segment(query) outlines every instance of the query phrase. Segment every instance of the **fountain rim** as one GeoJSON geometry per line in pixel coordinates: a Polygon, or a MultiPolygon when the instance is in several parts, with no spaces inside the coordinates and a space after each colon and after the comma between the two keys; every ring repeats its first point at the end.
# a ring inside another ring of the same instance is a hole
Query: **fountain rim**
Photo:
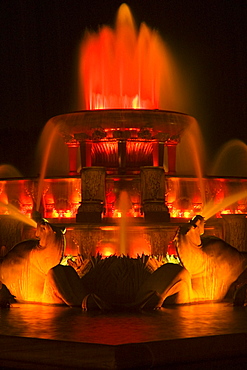
{"type": "Polygon", "coordinates": [[[149,112],[155,112],[172,113],[181,115],[190,116],[186,113],[180,112],[172,110],[161,109],[157,108],[153,109],[141,108],[99,108],[101,109],[95,108],[97,109],[82,109],[73,111],[68,113],[68,114],[89,112],[96,112],[123,111],[127,112],[130,111],[142,112],[140,111],[149,112]]]}
{"type": "Polygon", "coordinates": [[[73,135],[77,133],[88,133],[95,129],[100,128],[104,130],[110,129],[115,130],[131,130],[151,129],[153,133],[166,133],[170,136],[179,135],[195,121],[195,118],[187,114],[173,111],[156,109],[146,109],[123,108],[119,109],[105,109],[83,110],[66,113],[52,117],[48,122],[51,122],[57,126],[58,125],[60,131],[73,135]]]}

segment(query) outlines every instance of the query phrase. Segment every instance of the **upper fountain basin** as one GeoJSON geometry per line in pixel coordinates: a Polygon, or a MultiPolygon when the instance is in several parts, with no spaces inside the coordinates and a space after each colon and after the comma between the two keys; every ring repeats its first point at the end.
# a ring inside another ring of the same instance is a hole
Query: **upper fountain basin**
{"type": "MultiPolygon", "coordinates": [[[[49,121],[59,127],[59,131],[64,135],[76,138],[76,134],[85,134],[85,139],[90,139],[95,129],[101,129],[106,132],[113,130],[127,131],[131,130],[135,130],[138,132],[146,130],[150,132],[150,139],[153,138],[163,141],[178,139],[184,130],[193,124],[194,118],[185,114],[176,112],[161,110],[131,109],[101,109],[97,110],[86,110],[55,116],[49,121]]],[[[144,134],[144,138],[148,139],[144,134]]]]}

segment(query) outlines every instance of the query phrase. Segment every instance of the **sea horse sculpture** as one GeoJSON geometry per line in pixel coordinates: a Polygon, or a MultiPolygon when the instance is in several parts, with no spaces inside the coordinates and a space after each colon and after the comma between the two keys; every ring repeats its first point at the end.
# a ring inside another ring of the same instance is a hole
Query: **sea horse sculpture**
{"type": "Polygon", "coordinates": [[[23,241],[15,245],[0,261],[0,282],[6,286],[11,294],[19,301],[36,302],[42,302],[43,293],[46,276],[49,270],[61,262],[64,252],[65,243],[64,232],[65,231],[51,225],[47,221],[42,219],[37,225],[36,235],[37,239],[31,239],[23,241]]]}
{"type": "Polygon", "coordinates": [[[149,308],[156,309],[170,303],[183,304],[210,301],[221,301],[225,296],[231,285],[241,277],[239,281],[240,294],[236,296],[235,302],[242,302],[246,285],[247,254],[239,251],[220,239],[213,237],[200,237],[204,232],[204,220],[202,216],[197,216],[187,224],[180,227],[175,238],[176,248],[182,265],[155,263],[156,259],[151,256],[144,256],[136,258],[112,256],[104,259],[99,256],[93,257],[85,262],[81,260],[78,265],[64,266],[60,264],[64,250],[64,237],[62,231],[52,226],[44,220],[38,224],[37,235],[41,240],[30,240],[19,243],[5,256],[0,264],[0,280],[19,301],[29,301],[50,304],[65,304],[71,306],[79,306],[85,309],[95,308],[115,310],[124,309],[124,310],[149,308]]]}
{"type": "Polygon", "coordinates": [[[226,295],[232,283],[234,283],[245,270],[247,267],[247,253],[239,251],[221,239],[211,236],[200,237],[204,232],[204,218],[198,215],[187,224],[179,228],[178,232],[175,239],[179,258],[184,268],[189,272],[191,283],[189,287],[189,302],[212,301],[221,301],[226,295]]]}
{"type": "Polygon", "coordinates": [[[84,272],[81,278],[71,266],[56,266],[49,271],[46,281],[43,298],[43,302],[52,303],[62,303],[72,306],[82,306],[84,310],[97,307],[104,309],[122,309],[159,308],[167,304],[183,304],[210,301],[220,301],[224,298],[230,287],[244,272],[247,266],[247,254],[240,252],[219,238],[211,237],[200,237],[204,232],[204,220],[202,216],[196,216],[193,220],[179,228],[175,238],[176,245],[181,264],[179,265],[169,263],[152,268],[152,257],[145,256],[134,259],[125,256],[121,257],[113,256],[103,259],[94,257],[90,262],[90,268],[84,266],[84,272]]]}

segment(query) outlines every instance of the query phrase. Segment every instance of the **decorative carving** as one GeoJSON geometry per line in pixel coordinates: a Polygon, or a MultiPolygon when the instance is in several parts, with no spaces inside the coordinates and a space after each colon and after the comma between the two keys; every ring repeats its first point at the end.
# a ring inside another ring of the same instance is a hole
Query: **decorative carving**
{"type": "Polygon", "coordinates": [[[95,140],[100,140],[106,137],[107,134],[106,133],[102,127],[97,127],[93,129],[92,134],[92,139],[95,140]]]}
{"type": "Polygon", "coordinates": [[[165,178],[164,169],[161,167],[142,167],[141,170],[142,201],[144,202],[148,200],[163,200],[164,202],[165,192],[165,178]]]}
{"type": "Polygon", "coordinates": [[[87,133],[80,132],[82,133],[76,133],[74,134],[74,138],[79,141],[79,142],[84,141],[91,138],[90,137],[87,133]]]}
{"type": "Polygon", "coordinates": [[[171,240],[173,240],[175,231],[174,232],[174,228],[169,228],[171,229],[165,228],[167,229],[158,229],[160,230],[154,229],[148,229],[146,235],[145,233],[145,237],[147,240],[151,245],[152,254],[156,256],[161,255],[165,256],[167,252],[168,245],[171,240]]]}
{"type": "Polygon", "coordinates": [[[80,211],[94,213],[102,213],[103,211],[103,203],[102,203],[98,201],[84,201],[80,207],[80,211]]]}
{"type": "Polygon", "coordinates": [[[130,138],[131,134],[131,131],[127,130],[124,131],[120,130],[116,130],[114,131],[113,132],[113,137],[117,139],[126,139],[130,138]]]}
{"type": "Polygon", "coordinates": [[[247,223],[246,214],[222,214],[222,217],[224,221],[223,228],[224,226],[224,239],[227,243],[231,245],[240,251],[247,251],[247,223]]]}
{"type": "Polygon", "coordinates": [[[80,144],[79,141],[74,138],[70,138],[70,139],[66,141],[66,143],[69,148],[71,147],[75,147],[75,148],[79,147],[80,144]]]}
{"type": "Polygon", "coordinates": [[[152,135],[152,128],[148,127],[144,127],[142,128],[141,128],[138,134],[138,137],[142,139],[151,139],[152,135]]]}
{"type": "Polygon", "coordinates": [[[170,219],[168,207],[165,204],[165,178],[164,169],[161,167],[141,167],[141,185],[142,203],[145,219],[146,221],[155,222],[168,222],[170,219]]]}
{"type": "Polygon", "coordinates": [[[82,171],[82,203],[78,209],[77,217],[76,218],[77,222],[100,222],[102,215],[104,207],[105,199],[105,167],[85,167],[82,171]]]}
{"type": "Polygon", "coordinates": [[[167,138],[167,143],[165,143],[169,146],[170,145],[177,145],[180,141],[180,134],[176,134],[174,135],[170,135],[168,139],[167,138]]]}
{"type": "Polygon", "coordinates": [[[168,207],[161,201],[149,201],[144,203],[143,208],[144,213],[151,212],[168,212],[168,207]]]}
{"type": "Polygon", "coordinates": [[[102,235],[101,230],[92,230],[94,231],[88,230],[78,230],[77,234],[73,233],[72,234],[72,240],[73,244],[75,244],[77,250],[84,258],[88,258],[95,253],[95,249],[98,242],[102,239],[102,235]]]}
{"type": "Polygon", "coordinates": [[[83,201],[88,200],[86,201],[99,200],[103,202],[105,201],[105,168],[101,167],[87,167],[89,168],[84,168],[82,171],[82,197],[83,201]]]}

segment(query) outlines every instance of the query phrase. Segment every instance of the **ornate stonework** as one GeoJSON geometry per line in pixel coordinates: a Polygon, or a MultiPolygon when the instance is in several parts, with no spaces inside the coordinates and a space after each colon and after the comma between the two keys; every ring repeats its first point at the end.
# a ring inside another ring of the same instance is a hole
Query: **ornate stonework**
{"type": "Polygon", "coordinates": [[[231,245],[236,248],[240,251],[247,251],[247,223],[246,214],[222,214],[222,217],[224,221],[223,225],[224,235],[224,240],[231,245]]]}
{"type": "Polygon", "coordinates": [[[96,223],[101,221],[103,211],[105,202],[105,167],[85,167],[82,171],[82,175],[81,179],[82,185],[82,202],[78,210],[76,220],[83,223],[88,222],[96,223]]]}
{"type": "Polygon", "coordinates": [[[154,201],[155,200],[164,200],[165,188],[164,190],[165,182],[165,176],[164,169],[161,167],[146,166],[141,168],[141,185],[142,201],[145,202],[150,200],[154,201]]]}
{"type": "Polygon", "coordinates": [[[144,214],[146,221],[153,222],[166,222],[170,220],[168,208],[165,204],[165,175],[163,167],[151,167],[147,166],[141,168],[141,186],[142,206],[144,214]]]}
{"type": "Polygon", "coordinates": [[[93,201],[98,200],[102,202],[106,201],[105,200],[105,168],[103,167],[87,167],[82,170],[82,197],[83,201],[93,201]]]}

